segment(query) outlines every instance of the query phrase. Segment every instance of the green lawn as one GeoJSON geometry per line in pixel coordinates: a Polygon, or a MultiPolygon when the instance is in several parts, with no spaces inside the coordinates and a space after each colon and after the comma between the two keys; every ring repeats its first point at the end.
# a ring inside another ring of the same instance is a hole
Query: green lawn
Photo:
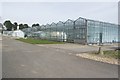
{"type": "Polygon", "coordinates": [[[33,44],[64,44],[64,42],[58,42],[46,40],[38,39],[26,38],[28,39],[19,38],[21,39],[15,39],[17,40],[28,43],[33,44]]]}
{"type": "Polygon", "coordinates": [[[120,59],[120,51],[110,50],[106,51],[103,51],[104,53],[105,58],[106,57],[110,57],[118,59],[120,59]]]}
{"type": "Polygon", "coordinates": [[[116,50],[105,50],[107,51],[103,51],[103,55],[99,54],[97,53],[99,52],[94,51],[96,52],[90,52],[92,53],[99,56],[104,57],[111,58],[120,59],[120,51],[118,50],[114,51],[116,50]]]}

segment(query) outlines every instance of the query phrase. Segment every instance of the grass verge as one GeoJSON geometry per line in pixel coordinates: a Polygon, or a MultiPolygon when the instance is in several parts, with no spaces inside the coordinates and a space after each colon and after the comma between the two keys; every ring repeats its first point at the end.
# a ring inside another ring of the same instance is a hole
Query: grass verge
{"type": "Polygon", "coordinates": [[[120,59],[120,51],[118,50],[114,51],[116,50],[110,50],[106,51],[103,51],[105,57],[111,57],[116,59],[120,59]]]}
{"type": "Polygon", "coordinates": [[[103,55],[98,54],[98,52],[93,52],[94,54],[102,57],[112,58],[116,59],[120,59],[120,51],[118,50],[105,50],[107,51],[103,51],[103,55]]]}
{"type": "Polygon", "coordinates": [[[38,39],[26,38],[28,39],[19,38],[21,39],[15,39],[17,40],[28,43],[33,44],[64,44],[64,42],[59,42],[46,40],[38,39]]]}

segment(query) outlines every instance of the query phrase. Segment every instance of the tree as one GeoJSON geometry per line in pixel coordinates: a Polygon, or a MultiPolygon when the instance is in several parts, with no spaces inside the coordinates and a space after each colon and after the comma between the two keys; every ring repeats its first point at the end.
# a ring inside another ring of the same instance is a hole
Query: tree
{"type": "Polygon", "coordinates": [[[10,20],[8,20],[3,23],[5,27],[6,27],[8,31],[11,31],[13,27],[13,25],[10,20]]]}
{"type": "Polygon", "coordinates": [[[37,24],[32,24],[32,27],[35,27],[36,25],[37,24]]]}
{"type": "Polygon", "coordinates": [[[21,30],[25,28],[29,28],[28,24],[21,24],[23,23],[19,24],[19,29],[21,30]]]}
{"type": "Polygon", "coordinates": [[[17,30],[17,26],[18,26],[17,22],[14,22],[14,30],[17,30]]]}
{"type": "Polygon", "coordinates": [[[33,24],[32,27],[40,26],[38,23],[37,24],[33,24]]]}
{"type": "Polygon", "coordinates": [[[29,28],[28,24],[24,24],[24,28],[29,28]]]}
{"type": "Polygon", "coordinates": [[[36,26],[40,26],[37,22],[36,26]]]}
{"type": "Polygon", "coordinates": [[[23,24],[19,24],[19,28],[21,31],[24,27],[24,25],[23,24]]]}

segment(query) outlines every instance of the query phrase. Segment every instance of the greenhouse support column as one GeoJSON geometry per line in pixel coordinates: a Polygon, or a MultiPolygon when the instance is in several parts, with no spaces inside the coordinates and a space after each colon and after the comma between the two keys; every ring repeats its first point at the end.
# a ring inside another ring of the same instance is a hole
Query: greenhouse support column
{"type": "Polygon", "coordinates": [[[65,29],[65,23],[62,24],[64,24],[63,27],[63,41],[62,39],[63,43],[65,41],[65,37],[64,33],[65,29]]]}
{"type": "Polygon", "coordinates": [[[88,29],[87,23],[87,19],[85,19],[85,45],[87,45],[87,37],[88,39],[87,34],[87,27],[88,29]]]}
{"type": "Polygon", "coordinates": [[[56,41],[58,41],[57,36],[57,24],[56,27],[56,41]]]}
{"type": "Polygon", "coordinates": [[[73,23],[73,43],[75,40],[75,35],[76,37],[75,32],[75,20],[73,23]]]}

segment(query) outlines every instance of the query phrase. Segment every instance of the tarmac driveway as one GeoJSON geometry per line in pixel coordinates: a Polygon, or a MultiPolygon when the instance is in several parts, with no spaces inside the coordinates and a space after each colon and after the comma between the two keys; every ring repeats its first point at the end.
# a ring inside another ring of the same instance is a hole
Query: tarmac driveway
{"type": "Polygon", "coordinates": [[[118,66],[94,61],[77,57],[71,54],[72,53],[71,51],[62,49],[45,46],[39,46],[21,42],[5,37],[3,39],[2,63],[2,71],[3,69],[2,76],[4,78],[117,78],[118,76],[118,66]]]}

